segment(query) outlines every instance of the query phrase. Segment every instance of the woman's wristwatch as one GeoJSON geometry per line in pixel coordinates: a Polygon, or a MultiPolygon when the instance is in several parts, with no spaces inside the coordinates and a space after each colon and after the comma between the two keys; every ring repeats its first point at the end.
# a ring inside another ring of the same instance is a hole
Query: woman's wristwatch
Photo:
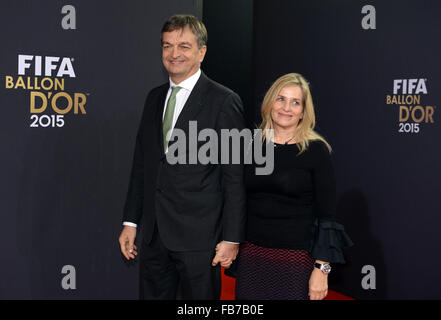
{"type": "Polygon", "coordinates": [[[318,268],[319,269],[325,274],[326,274],[326,275],[330,273],[332,268],[331,269],[331,265],[328,263],[321,264],[316,262],[315,264],[314,262],[314,267],[318,268]]]}

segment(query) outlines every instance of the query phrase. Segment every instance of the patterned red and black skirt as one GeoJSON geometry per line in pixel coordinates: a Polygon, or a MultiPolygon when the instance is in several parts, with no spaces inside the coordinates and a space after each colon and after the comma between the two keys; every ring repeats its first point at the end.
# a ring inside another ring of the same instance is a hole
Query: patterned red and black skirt
{"type": "Polygon", "coordinates": [[[240,247],[237,269],[236,286],[236,299],[241,300],[309,300],[309,279],[314,266],[314,260],[306,250],[277,249],[261,247],[249,242],[244,242],[240,247]]]}

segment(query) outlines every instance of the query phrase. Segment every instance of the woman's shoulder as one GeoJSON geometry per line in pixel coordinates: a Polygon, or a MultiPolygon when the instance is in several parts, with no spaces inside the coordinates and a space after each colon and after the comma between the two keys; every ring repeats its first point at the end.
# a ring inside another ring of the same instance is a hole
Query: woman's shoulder
{"type": "Polygon", "coordinates": [[[315,165],[313,166],[320,166],[324,163],[328,163],[328,162],[332,161],[331,153],[326,143],[323,141],[319,139],[313,139],[315,140],[310,140],[309,143],[308,147],[306,151],[307,152],[309,156],[308,157],[309,161],[315,165]]]}
{"type": "Polygon", "coordinates": [[[319,139],[308,140],[308,149],[313,152],[320,153],[325,153],[330,154],[328,147],[325,142],[319,139]]]}

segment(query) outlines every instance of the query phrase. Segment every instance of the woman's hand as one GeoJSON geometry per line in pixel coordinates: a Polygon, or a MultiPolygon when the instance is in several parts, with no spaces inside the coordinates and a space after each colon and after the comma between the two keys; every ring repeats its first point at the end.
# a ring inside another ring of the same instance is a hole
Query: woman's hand
{"type": "Polygon", "coordinates": [[[309,282],[309,292],[310,300],[321,300],[325,298],[328,292],[328,275],[324,274],[320,269],[314,267],[314,269],[311,274],[309,282]]]}

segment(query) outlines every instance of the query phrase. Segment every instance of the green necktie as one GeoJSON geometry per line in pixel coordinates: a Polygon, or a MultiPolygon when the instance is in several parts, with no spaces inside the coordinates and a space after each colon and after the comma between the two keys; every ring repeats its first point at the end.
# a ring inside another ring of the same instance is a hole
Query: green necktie
{"type": "Polygon", "coordinates": [[[163,121],[163,135],[164,149],[164,153],[166,150],[168,145],[168,141],[166,136],[168,132],[172,127],[173,121],[174,111],[176,103],[176,95],[181,88],[181,87],[177,86],[173,86],[175,87],[172,87],[172,91],[168,101],[163,121]]]}

